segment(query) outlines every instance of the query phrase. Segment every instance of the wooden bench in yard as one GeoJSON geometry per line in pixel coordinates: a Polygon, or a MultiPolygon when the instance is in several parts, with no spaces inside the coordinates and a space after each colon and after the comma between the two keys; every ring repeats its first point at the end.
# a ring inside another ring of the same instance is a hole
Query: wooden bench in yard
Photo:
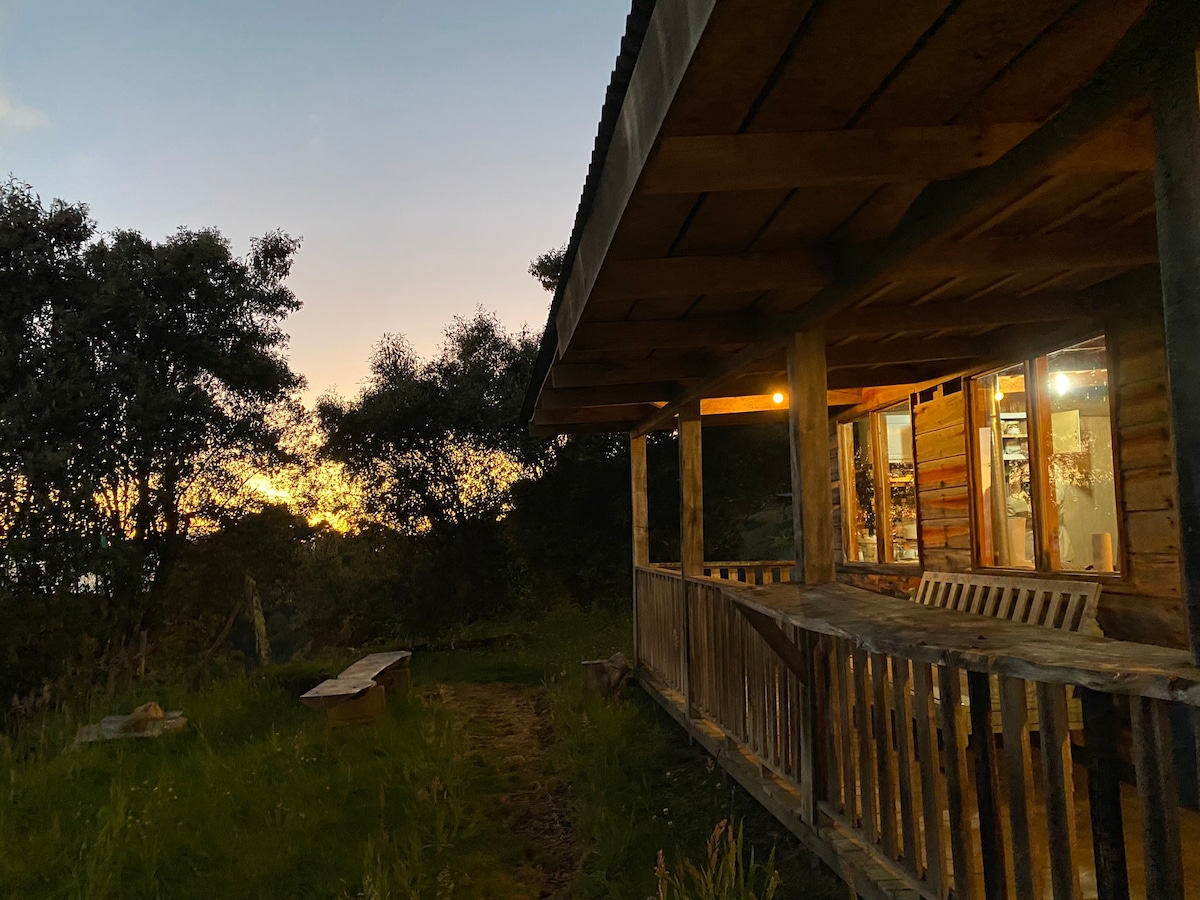
{"type": "MultiPolygon", "coordinates": [[[[1037,579],[1017,576],[930,572],[926,571],[923,576],[913,601],[921,604],[1081,634],[1103,635],[1096,621],[1101,584],[1093,582],[1037,579]]],[[[1068,697],[1069,727],[1073,730],[1082,729],[1082,709],[1077,697],[1068,697]]],[[[1037,730],[1039,720],[1034,688],[1031,684],[1027,686],[1030,729],[1037,730]]],[[[995,727],[1000,728],[998,680],[992,677],[992,692],[995,727]]],[[[965,705],[967,693],[964,682],[962,693],[965,705]]]]}
{"type": "Polygon", "coordinates": [[[389,688],[395,693],[407,692],[409,684],[411,651],[396,651],[371,654],[354,663],[335,678],[326,680],[300,697],[301,701],[310,708],[325,710],[328,725],[332,727],[375,722],[382,717],[386,709],[386,693],[389,688]]]}

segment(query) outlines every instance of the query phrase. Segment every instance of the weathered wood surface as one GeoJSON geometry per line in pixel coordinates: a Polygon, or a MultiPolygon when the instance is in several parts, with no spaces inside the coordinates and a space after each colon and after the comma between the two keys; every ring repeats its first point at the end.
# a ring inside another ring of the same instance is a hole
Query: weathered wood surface
{"type": "Polygon", "coordinates": [[[819,330],[796,333],[790,337],[787,347],[789,406],[789,431],[794,541],[797,580],[811,585],[835,581],[833,538],[833,507],[829,473],[827,429],[828,415],[825,403],[827,372],[824,335],[819,330]]]}
{"type": "Polygon", "coordinates": [[[301,700],[305,705],[318,709],[327,709],[363,694],[376,685],[376,679],[397,664],[408,661],[412,655],[410,650],[369,654],[353,664],[333,679],[328,679],[301,696],[301,700]]]}
{"type": "Polygon", "coordinates": [[[1200,235],[1200,63],[1195,43],[1164,48],[1162,72],[1153,92],[1153,117],[1158,147],[1156,186],[1167,355],[1178,481],[1179,520],[1183,537],[1180,548],[1183,589],[1189,617],[1189,642],[1194,660],[1200,662],[1200,453],[1200,420],[1195,413],[1200,400],[1200,360],[1196,354],[1200,339],[1200,254],[1196,250],[1200,235]]]}
{"type": "Polygon", "coordinates": [[[788,585],[748,586],[719,583],[732,599],[786,622],[816,632],[846,639],[856,647],[935,665],[953,665],[973,671],[1007,675],[1028,680],[1075,684],[1101,691],[1176,700],[1200,707],[1200,667],[1193,665],[1186,651],[1069,633],[1001,620],[981,621],[980,616],[924,606],[838,584],[815,586],[788,585]]]}

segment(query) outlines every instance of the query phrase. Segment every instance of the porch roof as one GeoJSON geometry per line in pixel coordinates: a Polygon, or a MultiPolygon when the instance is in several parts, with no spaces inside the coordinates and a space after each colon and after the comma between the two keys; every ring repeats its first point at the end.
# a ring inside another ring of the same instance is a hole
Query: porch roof
{"type": "Polygon", "coordinates": [[[914,383],[966,371],[1099,329],[1111,308],[1159,296],[1153,175],[1154,141],[1145,95],[1158,49],[1175,41],[1196,41],[1200,27],[1189,0],[970,0],[966,2],[867,0],[638,0],[605,106],[595,154],[524,411],[533,430],[550,433],[596,428],[642,432],[668,423],[679,405],[705,397],[769,395],[783,384],[785,337],[797,330],[824,323],[831,390],[914,383]]]}

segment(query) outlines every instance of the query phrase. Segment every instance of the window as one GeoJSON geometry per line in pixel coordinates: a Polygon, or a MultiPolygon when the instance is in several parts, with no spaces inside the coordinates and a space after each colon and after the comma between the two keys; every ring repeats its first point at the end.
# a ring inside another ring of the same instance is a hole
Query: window
{"type": "Polygon", "coordinates": [[[1062,571],[1114,572],[1119,566],[1118,529],[1106,344],[1103,336],[972,380],[971,399],[973,421],[978,554],[980,565],[1062,571]]]}
{"type": "Polygon", "coordinates": [[[862,417],[839,427],[840,457],[842,461],[842,501],[845,559],[851,562],[915,563],[919,562],[911,414],[907,403],[862,417]]]}

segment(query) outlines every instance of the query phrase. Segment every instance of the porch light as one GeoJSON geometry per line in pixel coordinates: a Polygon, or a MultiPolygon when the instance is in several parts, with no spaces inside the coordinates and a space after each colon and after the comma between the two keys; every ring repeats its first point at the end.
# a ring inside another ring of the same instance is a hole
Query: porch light
{"type": "Polygon", "coordinates": [[[775,392],[772,397],[773,402],[777,405],[782,404],[784,400],[784,395],[780,392],[775,392]]]}
{"type": "Polygon", "coordinates": [[[1071,387],[1070,380],[1065,373],[1060,372],[1055,376],[1054,383],[1056,393],[1061,397],[1068,393],[1071,387]]]}

